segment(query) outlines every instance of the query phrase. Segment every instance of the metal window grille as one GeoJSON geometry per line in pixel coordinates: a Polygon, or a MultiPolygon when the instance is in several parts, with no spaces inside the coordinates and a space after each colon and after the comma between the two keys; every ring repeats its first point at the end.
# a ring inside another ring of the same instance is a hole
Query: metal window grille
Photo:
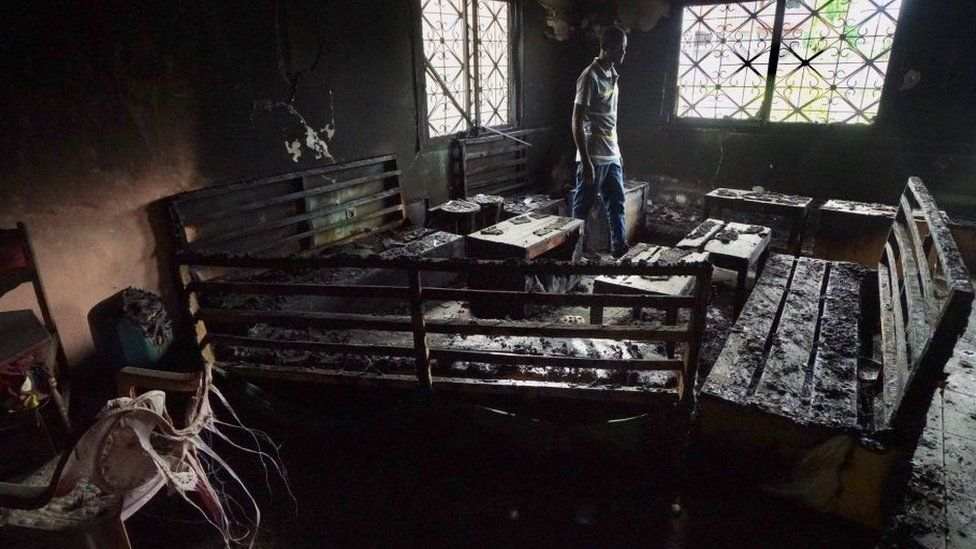
{"type": "Polygon", "coordinates": [[[510,81],[511,77],[510,4],[503,0],[421,0],[421,28],[424,54],[427,66],[436,73],[437,78],[426,75],[425,81],[428,133],[430,137],[444,136],[469,129],[468,119],[480,126],[497,126],[510,124],[510,81]]]}
{"type": "Polygon", "coordinates": [[[759,1],[687,6],[683,9],[682,30],[677,83],[677,115],[684,118],[745,119],[781,122],[869,124],[876,119],[902,0],[763,0],[759,1]]]}

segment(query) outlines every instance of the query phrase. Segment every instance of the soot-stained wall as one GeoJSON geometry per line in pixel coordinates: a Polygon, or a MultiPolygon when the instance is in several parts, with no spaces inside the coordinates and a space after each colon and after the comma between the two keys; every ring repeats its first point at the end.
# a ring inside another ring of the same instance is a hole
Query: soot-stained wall
{"type": "Polygon", "coordinates": [[[627,173],[640,176],[663,175],[706,188],[713,186],[751,187],[757,184],[769,189],[823,198],[836,197],[893,203],[910,175],[920,175],[930,187],[941,204],[976,206],[976,59],[976,2],[965,0],[904,0],[889,69],[889,82],[878,119],[872,126],[770,125],[755,128],[711,127],[669,121],[669,90],[674,84],[674,64],[680,36],[680,3],[672,1],[668,15],[661,17],[663,0],[590,0],[567,3],[561,0],[543,0],[564,10],[552,28],[568,41],[586,42],[585,55],[575,61],[581,70],[597,49],[593,35],[580,28],[616,21],[630,27],[628,55],[620,71],[619,132],[627,173]],[[898,90],[907,71],[917,71],[922,79],[911,89],[898,90]],[[651,15],[644,20],[624,21],[635,13],[651,15]]]}
{"type": "MultiPolygon", "coordinates": [[[[159,200],[175,193],[214,184],[296,170],[334,160],[349,160],[393,152],[399,153],[405,198],[430,197],[434,204],[448,197],[448,154],[445,147],[418,150],[413,33],[419,2],[415,0],[283,0],[236,3],[162,1],[35,4],[5,9],[0,46],[2,131],[0,135],[0,227],[24,220],[32,232],[40,267],[70,358],[76,362],[92,351],[86,316],[94,304],[129,285],[165,292],[165,226],[159,200]]],[[[523,3],[524,74],[525,127],[550,126],[572,98],[550,82],[557,79],[563,47],[545,39],[544,10],[534,2],[523,3]]],[[[24,287],[0,301],[3,310],[28,305],[31,293],[24,287]]]]}

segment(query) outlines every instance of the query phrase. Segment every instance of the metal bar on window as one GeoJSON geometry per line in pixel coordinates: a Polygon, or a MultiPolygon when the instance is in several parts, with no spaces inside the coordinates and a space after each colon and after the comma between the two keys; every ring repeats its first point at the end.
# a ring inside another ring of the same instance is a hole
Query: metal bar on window
{"type": "Polygon", "coordinates": [[[777,0],[777,4],[770,50],[764,98],[759,114],[760,120],[767,121],[770,119],[770,114],[775,86],[779,55],[782,42],[782,35],[785,13],[785,4],[786,0],[777,0]]]}
{"type": "Polygon", "coordinates": [[[471,59],[474,99],[474,118],[476,127],[481,126],[481,90],[482,84],[480,76],[480,42],[480,30],[478,10],[478,4],[480,0],[471,0],[471,25],[472,47],[473,54],[471,59]]]}

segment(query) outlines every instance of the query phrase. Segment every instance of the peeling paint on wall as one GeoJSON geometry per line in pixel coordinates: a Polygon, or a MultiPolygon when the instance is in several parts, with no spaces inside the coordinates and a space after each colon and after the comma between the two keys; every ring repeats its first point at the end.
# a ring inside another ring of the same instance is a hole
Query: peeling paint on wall
{"type": "MultiPolygon", "coordinates": [[[[266,101],[255,101],[254,109],[270,113],[280,109],[290,114],[299,123],[304,134],[304,147],[313,154],[315,159],[319,160],[323,159],[334,160],[333,156],[329,150],[328,144],[335,132],[334,122],[330,121],[320,129],[314,128],[294,106],[286,102],[265,100],[266,101]]],[[[301,142],[297,139],[285,143],[287,153],[292,156],[292,161],[297,162],[301,155],[301,142]],[[297,157],[294,149],[297,143],[299,150],[297,157]]]]}
{"type": "Polygon", "coordinates": [[[293,141],[285,141],[284,145],[287,153],[292,156],[292,161],[297,163],[300,159],[302,154],[301,143],[298,139],[293,141]]]}

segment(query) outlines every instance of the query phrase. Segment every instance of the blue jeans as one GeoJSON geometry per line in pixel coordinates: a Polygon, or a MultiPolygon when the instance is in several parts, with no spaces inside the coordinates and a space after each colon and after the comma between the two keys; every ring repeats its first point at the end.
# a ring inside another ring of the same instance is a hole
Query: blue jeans
{"type": "Polygon", "coordinates": [[[608,223],[612,251],[617,252],[626,248],[625,225],[626,221],[625,208],[625,193],[621,165],[617,163],[594,166],[594,180],[592,185],[586,185],[583,180],[583,171],[582,164],[578,163],[572,207],[572,217],[586,220],[596,200],[598,191],[602,196],[603,209],[608,223]]]}

